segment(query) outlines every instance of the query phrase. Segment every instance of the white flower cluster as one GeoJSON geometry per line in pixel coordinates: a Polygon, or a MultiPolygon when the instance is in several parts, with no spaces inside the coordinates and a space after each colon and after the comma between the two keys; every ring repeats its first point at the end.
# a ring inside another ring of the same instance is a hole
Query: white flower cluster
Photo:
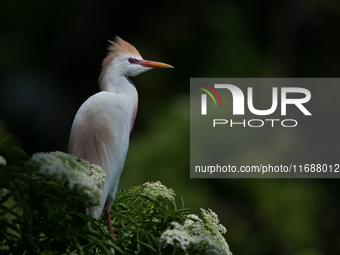
{"type": "Polygon", "coordinates": [[[155,182],[147,182],[139,186],[133,187],[128,191],[131,193],[137,194],[142,193],[148,195],[156,199],[163,199],[174,200],[176,195],[173,189],[169,188],[165,186],[159,181],[155,182]]]}
{"type": "Polygon", "coordinates": [[[225,234],[227,230],[226,229],[223,225],[219,223],[218,215],[210,209],[208,210],[201,208],[201,211],[202,217],[207,235],[209,234],[209,239],[214,240],[212,241],[216,243],[224,250],[228,250],[230,254],[229,247],[226,241],[223,236],[223,234],[225,234]]]}
{"type": "Polygon", "coordinates": [[[225,227],[219,223],[218,216],[211,209],[205,210],[201,208],[202,220],[195,214],[188,215],[188,219],[182,225],[176,222],[171,222],[172,229],[168,229],[163,232],[161,236],[161,241],[165,243],[165,246],[170,245],[175,247],[180,248],[186,253],[184,254],[189,254],[189,250],[198,252],[201,254],[217,254],[230,255],[232,254],[227,243],[222,234],[226,233],[225,227]]]}
{"type": "Polygon", "coordinates": [[[0,166],[3,165],[1,166],[6,166],[6,159],[4,157],[0,156],[0,166]]]}
{"type": "Polygon", "coordinates": [[[68,188],[78,192],[86,197],[91,205],[96,205],[100,204],[102,194],[102,190],[105,180],[105,174],[101,167],[95,165],[69,154],[58,151],[54,152],[46,153],[37,153],[32,156],[27,165],[31,167],[36,171],[36,174],[56,182],[64,182],[68,188]]]}
{"type": "Polygon", "coordinates": [[[199,243],[199,239],[197,236],[193,236],[189,234],[189,230],[188,232],[185,227],[180,224],[176,222],[171,222],[170,224],[172,225],[173,229],[169,229],[163,232],[161,236],[161,241],[166,243],[166,245],[165,246],[169,244],[175,247],[181,248],[183,251],[187,251],[189,246],[191,245],[196,247],[199,243]]]}

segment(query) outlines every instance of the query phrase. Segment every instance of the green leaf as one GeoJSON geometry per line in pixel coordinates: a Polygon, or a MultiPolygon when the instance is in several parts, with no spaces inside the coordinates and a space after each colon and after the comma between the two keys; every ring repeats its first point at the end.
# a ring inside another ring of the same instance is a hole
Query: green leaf
{"type": "Polygon", "coordinates": [[[138,243],[144,246],[150,250],[155,253],[157,253],[157,250],[148,244],[141,241],[137,240],[138,243]]]}
{"type": "Polygon", "coordinates": [[[147,199],[154,203],[157,203],[157,199],[156,199],[153,197],[149,195],[145,194],[138,194],[139,196],[147,199]]]}
{"type": "Polygon", "coordinates": [[[16,224],[15,224],[10,220],[6,218],[2,217],[1,216],[0,221],[2,226],[5,225],[10,228],[14,230],[14,231],[18,231],[19,230],[16,224]]]}
{"type": "Polygon", "coordinates": [[[17,146],[12,144],[16,139],[14,135],[4,135],[0,137],[0,148],[1,148],[8,151],[17,153],[23,156],[27,159],[29,158],[25,151],[21,149],[21,148],[17,146]]]}
{"type": "Polygon", "coordinates": [[[180,200],[180,208],[183,209],[184,209],[184,201],[182,196],[180,195],[179,194],[180,200]]]}

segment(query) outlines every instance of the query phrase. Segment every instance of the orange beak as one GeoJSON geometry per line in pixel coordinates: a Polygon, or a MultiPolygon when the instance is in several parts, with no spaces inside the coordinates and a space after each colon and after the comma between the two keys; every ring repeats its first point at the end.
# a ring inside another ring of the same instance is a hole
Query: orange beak
{"type": "Polygon", "coordinates": [[[139,64],[143,66],[143,67],[160,68],[175,68],[172,66],[164,63],[152,61],[146,60],[139,60],[138,63],[139,64]]]}

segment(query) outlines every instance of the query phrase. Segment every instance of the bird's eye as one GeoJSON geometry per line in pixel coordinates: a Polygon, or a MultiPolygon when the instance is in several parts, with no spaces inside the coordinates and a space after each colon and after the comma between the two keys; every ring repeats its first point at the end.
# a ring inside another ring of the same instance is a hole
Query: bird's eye
{"type": "Polygon", "coordinates": [[[138,60],[134,58],[130,58],[128,59],[129,63],[134,64],[135,64],[139,61],[138,60]]]}

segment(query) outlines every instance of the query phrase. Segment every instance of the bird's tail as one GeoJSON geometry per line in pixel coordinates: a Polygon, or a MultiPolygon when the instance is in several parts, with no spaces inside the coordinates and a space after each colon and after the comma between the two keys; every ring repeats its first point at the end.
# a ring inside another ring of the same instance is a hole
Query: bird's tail
{"type": "Polygon", "coordinates": [[[102,211],[102,207],[100,206],[90,206],[92,207],[88,207],[84,210],[86,210],[86,214],[91,216],[96,219],[99,219],[100,216],[102,211]]]}
{"type": "Polygon", "coordinates": [[[105,204],[106,200],[106,196],[103,195],[101,199],[101,201],[99,205],[86,207],[85,210],[86,214],[93,217],[93,218],[98,219],[99,219],[103,210],[103,208],[105,204]]]}

